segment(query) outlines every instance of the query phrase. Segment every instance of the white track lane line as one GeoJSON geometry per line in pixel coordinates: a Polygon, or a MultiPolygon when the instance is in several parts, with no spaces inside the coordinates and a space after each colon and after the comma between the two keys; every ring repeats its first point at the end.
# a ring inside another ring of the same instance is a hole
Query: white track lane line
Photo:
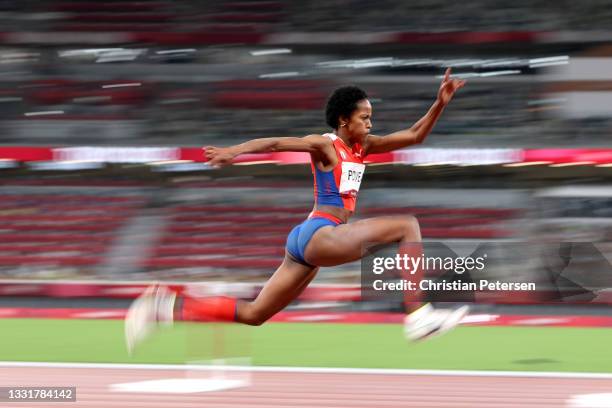
{"type": "Polygon", "coordinates": [[[574,378],[597,379],[612,379],[612,373],[566,372],[540,372],[518,371],[483,371],[461,370],[431,370],[409,369],[345,368],[311,367],[290,367],[256,366],[207,365],[151,364],[127,364],[105,363],[25,362],[0,361],[0,367],[9,367],[58,368],[124,369],[163,370],[215,370],[261,372],[307,373],[350,374],[373,374],[427,376],[459,376],[482,377],[527,377],[550,378],[574,378]]]}

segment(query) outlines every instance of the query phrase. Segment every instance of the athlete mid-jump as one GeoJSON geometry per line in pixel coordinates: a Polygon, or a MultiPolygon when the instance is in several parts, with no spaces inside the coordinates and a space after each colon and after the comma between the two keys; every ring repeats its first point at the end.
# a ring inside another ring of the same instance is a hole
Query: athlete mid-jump
{"type": "MultiPolygon", "coordinates": [[[[255,300],[250,302],[222,296],[203,298],[179,296],[163,286],[153,286],[131,305],[126,318],[126,341],[130,351],[155,328],[159,322],[170,322],[176,319],[195,321],[233,321],[250,325],[261,325],[298,297],[315,276],[320,267],[340,265],[360,259],[365,255],[366,245],[372,243],[396,243],[414,256],[419,256],[422,248],[413,244],[422,242],[419,225],[415,216],[385,216],[361,220],[349,224],[348,220],[354,212],[358,193],[365,169],[364,160],[369,154],[387,152],[422,143],[457,90],[464,86],[465,81],[450,78],[450,67],[445,73],[435,101],[427,113],[411,127],[382,137],[369,134],[372,127],[372,107],[365,92],[358,87],[348,86],[336,89],[328,100],[326,108],[326,121],[334,133],[296,137],[263,138],[228,147],[205,147],[205,155],[211,166],[231,165],[233,159],[240,154],[285,151],[310,153],[314,183],[314,208],[306,220],[292,229],[287,240],[284,260],[265,285],[255,300]]],[[[414,297],[406,301],[405,333],[409,339],[417,339],[449,330],[458,324],[467,311],[467,306],[454,310],[433,308],[428,304],[421,307],[420,299],[414,297]]],[[[423,271],[417,271],[410,279],[419,279],[423,271]]]]}

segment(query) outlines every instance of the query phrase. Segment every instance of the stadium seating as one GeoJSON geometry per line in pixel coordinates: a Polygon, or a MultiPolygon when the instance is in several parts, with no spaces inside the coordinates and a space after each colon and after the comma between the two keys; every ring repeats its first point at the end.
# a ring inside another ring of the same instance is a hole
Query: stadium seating
{"type": "MultiPolygon", "coordinates": [[[[144,266],[153,270],[198,268],[208,276],[225,273],[224,270],[241,270],[240,274],[254,277],[267,275],[280,264],[284,255],[284,246],[287,235],[293,226],[302,221],[311,209],[304,207],[274,207],[223,205],[176,205],[171,210],[171,220],[161,238],[144,266]]],[[[506,224],[520,215],[519,210],[479,208],[380,207],[359,209],[360,217],[383,215],[403,215],[414,214],[418,217],[424,238],[447,239],[465,239],[506,238],[512,236],[513,232],[506,224]]],[[[224,276],[233,279],[234,273],[224,276]]]]}
{"type": "MultiPolygon", "coordinates": [[[[322,109],[328,92],[336,86],[323,80],[221,80],[206,84],[173,83],[160,84],[142,79],[118,79],[103,81],[82,81],[57,77],[0,86],[0,99],[3,103],[0,121],[6,128],[4,143],[87,144],[130,144],[143,141],[158,145],[230,144],[243,141],[247,138],[321,133],[325,131],[322,109]],[[70,121],[78,122],[79,128],[101,128],[97,138],[92,141],[90,132],[76,132],[70,121]],[[235,132],[235,123],[241,123],[246,132],[235,132]]],[[[522,107],[530,98],[531,86],[517,84],[497,86],[496,91],[478,84],[466,88],[436,127],[434,137],[428,138],[427,145],[433,147],[510,147],[530,148],[549,147],[600,147],[605,145],[605,134],[612,126],[612,118],[586,122],[582,120],[540,115],[522,107]]],[[[402,89],[389,84],[364,85],[373,100],[374,112],[374,134],[384,134],[406,127],[427,110],[433,98],[432,86],[421,84],[402,89]]]]}
{"type": "Polygon", "coordinates": [[[195,16],[210,21],[234,22],[238,21],[276,23],[281,22],[286,30],[315,31],[330,31],[351,30],[354,26],[366,31],[403,30],[408,31],[447,31],[451,29],[459,31],[547,30],[578,29],[592,28],[597,29],[608,29],[612,17],[605,1],[589,1],[587,5],[569,4],[562,8],[556,7],[549,2],[541,0],[528,2],[523,0],[511,3],[500,2],[474,1],[467,7],[459,9],[446,2],[434,1],[407,3],[397,0],[381,0],[374,8],[370,3],[359,0],[351,0],[323,3],[313,0],[294,2],[283,0],[267,1],[225,1],[208,4],[192,0],[177,2],[157,0],[116,0],[108,2],[98,2],[90,0],[2,2],[2,10],[23,13],[47,12],[49,19],[59,19],[59,24],[49,25],[43,24],[40,28],[55,29],[66,21],[72,19],[80,21],[101,17],[112,22],[120,21],[139,22],[151,19],[162,19],[178,23],[184,23],[195,16]],[[51,15],[60,12],[63,16],[51,15]],[[473,18],[475,12],[480,18],[473,18]]]}
{"type": "Polygon", "coordinates": [[[75,194],[4,194],[0,209],[0,270],[11,276],[16,272],[19,277],[19,270],[27,268],[35,274],[40,273],[48,276],[67,274],[80,277],[95,274],[94,267],[103,262],[107,250],[115,238],[118,231],[143,203],[142,198],[136,196],[75,194]]]}

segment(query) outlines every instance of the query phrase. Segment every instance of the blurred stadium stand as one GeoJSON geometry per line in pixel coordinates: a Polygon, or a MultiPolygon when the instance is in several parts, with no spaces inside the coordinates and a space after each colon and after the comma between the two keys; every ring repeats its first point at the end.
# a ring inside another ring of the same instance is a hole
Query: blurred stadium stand
{"type": "Polygon", "coordinates": [[[590,1],[580,6],[568,3],[561,7],[544,2],[476,2],[458,10],[449,3],[437,0],[411,3],[389,0],[373,9],[363,2],[346,0],[325,3],[274,1],[173,2],[163,1],[70,1],[3,3],[1,17],[6,24],[0,39],[0,126],[3,144],[196,145],[207,143],[227,144],[253,137],[318,133],[325,131],[322,110],[327,94],[340,84],[353,81],[366,89],[374,101],[374,131],[383,134],[410,123],[421,115],[433,100],[441,67],[453,66],[457,75],[467,75],[471,82],[456,99],[428,143],[433,146],[534,147],[571,146],[606,147],[612,123],[612,112],[598,107],[609,105],[610,75],[595,75],[586,68],[581,76],[572,75],[572,68],[581,62],[609,73],[610,50],[604,31],[612,18],[605,1],[590,1]],[[592,108],[576,110],[572,105],[582,97],[593,99],[592,108]],[[545,58],[572,57],[570,65],[559,60],[546,63],[545,58]],[[605,99],[596,101],[585,84],[605,99]]]}
{"type": "MultiPolygon", "coordinates": [[[[169,278],[225,277],[234,280],[262,280],[282,262],[286,237],[291,228],[306,216],[310,210],[305,204],[305,190],[300,188],[283,189],[288,196],[281,205],[262,205],[272,199],[268,188],[225,188],[222,195],[211,195],[212,191],[184,188],[176,191],[145,188],[88,187],[85,194],[80,187],[66,187],[67,193],[56,187],[19,187],[17,192],[5,193],[0,215],[0,259],[4,277],[65,277],[70,267],[74,277],[99,277],[105,275],[119,279],[138,271],[169,278]],[[215,200],[226,200],[234,195],[234,203],[218,204],[215,200]]],[[[394,200],[401,200],[401,194],[385,206],[371,204],[360,207],[358,218],[394,214],[414,214],[419,217],[424,238],[433,240],[456,239],[486,240],[507,238],[517,234],[513,224],[521,215],[521,211],[510,208],[449,207],[443,208],[434,205],[413,207],[390,205],[394,200]]],[[[328,279],[345,278],[346,274],[331,270],[325,273],[328,279]]],[[[354,266],[333,269],[354,270],[354,266]]],[[[387,196],[395,193],[389,189],[387,196]]]]}
{"type": "MultiPolygon", "coordinates": [[[[610,135],[612,128],[612,10],[606,1],[567,2],[519,1],[510,3],[478,1],[460,5],[438,0],[411,2],[384,0],[373,4],[362,0],[288,1],[42,1],[0,2],[0,147],[118,147],[197,147],[209,144],[228,145],[256,137],[302,135],[326,132],[323,109],[327,95],[340,84],[354,83],[366,89],[374,106],[374,134],[385,134],[410,125],[426,112],[435,97],[440,75],[447,66],[470,81],[451,103],[425,146],[444,149],[448,156],[457,148],[522,149],[567,149],[599,148],[579,167],[505,167],[506,162],[452,163],[382,161],[369,168],[356,218],[392,214],[417,214],[426,240],[495,241],[542,239],[609,243],[612,237],[610,175],[610,135]],[[561,183],[570,190],[549,190],[561,183]]],[[[148,159],[112,162],[89,171],[75,169],[70,175],[42,164],[0,162],[0,277],[7,279],[42,279],[181,280],[220,279],[235,282],[263,282],[282,259],[286,233],[309,213],[312,198],[307,167],[295,162],[238,166],[217,174],[200,167],[182,173],[156,171],[148,159]],[[256,184],[272,176],[264,187],[256,184]]],[[[319,282],[356,283],[360,265],[352,264],[322,271],[319,282]]],[[[512,272],[498,270],[498,277],[512,272]]]]}

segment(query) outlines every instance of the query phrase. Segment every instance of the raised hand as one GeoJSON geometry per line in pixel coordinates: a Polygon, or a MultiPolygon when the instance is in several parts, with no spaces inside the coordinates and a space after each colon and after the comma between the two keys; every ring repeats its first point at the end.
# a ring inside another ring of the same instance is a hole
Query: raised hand
{"type": "Polygon", "coordinates": [[[207,164],[214,167],[220,167],[231,164],[232,160],[235,156],[235,155],[230,148],[226,148],[210,146],[203,147],[205,157],[208,159],[207,164]]]}
{"type": "Polygon", "coordinates": [[[466,82],[465,80],[453,79],[450,78],[451,68],[447,68],[442,82],[439,89],[438,94],[438,99],[443,105],[447,105],[450,102],[456,91],[464,86],[466,82]]]}

